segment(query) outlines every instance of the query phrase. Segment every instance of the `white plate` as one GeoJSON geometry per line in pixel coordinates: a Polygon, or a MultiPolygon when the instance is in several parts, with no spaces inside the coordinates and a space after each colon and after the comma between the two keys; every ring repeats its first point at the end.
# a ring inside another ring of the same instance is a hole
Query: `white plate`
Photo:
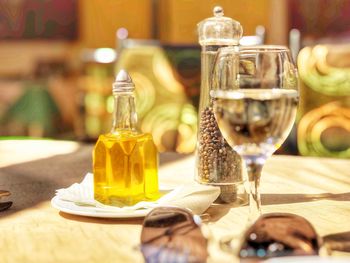
{"type": "Polygon", "coordinates": [[[56,196],[54,197],[53,197],[51,201],[51,205],[55,208],[63,212],[75,215],[104,218],[137,218],[146,216],[151,209],[152,208],[131,211],[113,212],[108,211],[106,212],[99,210],[98,212],[94,207],[84,206],[79,206],[72,202],[61,200],[56,196]]]}

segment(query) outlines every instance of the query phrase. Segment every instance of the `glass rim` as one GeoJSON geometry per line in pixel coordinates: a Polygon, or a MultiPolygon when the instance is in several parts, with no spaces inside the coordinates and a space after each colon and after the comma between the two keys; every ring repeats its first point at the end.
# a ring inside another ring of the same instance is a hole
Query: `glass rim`
{"type": "Polygon", "coordinates": [[[227,47],[223,47],[219,49],[219,52],[224,52],[229,53],[233,51],[239,53],[245,53],[252,52],[256,53],[281,52],[285,52],[290,53],[290,49],[288,47],[281,45],[254,45],[250,46],[239,46],[237,51],[237,47],[231,46],[227,47]]]}
{"type": "Polygon", "coordinates": [[[214,89],[210,91],[210,96],[215,99],[240,99],[244,98],[244,93],[247,93],[256,94],[256,97],[262,99],[271,99],[278,98],[282,95],[288,97],[300,96],[299,95],[299,91],[295,89],[286,88],[282,88],[260,89],[261,88],[253,89],[244,89],[238,88],[240,89],[230,89],[226,90],[218,89],[214,89]]]}

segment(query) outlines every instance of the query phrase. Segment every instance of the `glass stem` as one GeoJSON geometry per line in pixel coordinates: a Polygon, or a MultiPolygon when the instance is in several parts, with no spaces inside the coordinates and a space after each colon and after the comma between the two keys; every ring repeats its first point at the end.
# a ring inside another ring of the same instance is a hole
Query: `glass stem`
{"type": "Polygon", "coordinates": [[[253,223],[261,214],[261,205],[260,192],[259,188],[260,184],[261,173],[264,162],[265,161],[261,161],[261,160],[257,162],[256,160],[248,159],[250,160],[245,160],[247,168],[247,170],[249,181],[250,188],[249,209],[249,217],[248,222],[253,223]]]}

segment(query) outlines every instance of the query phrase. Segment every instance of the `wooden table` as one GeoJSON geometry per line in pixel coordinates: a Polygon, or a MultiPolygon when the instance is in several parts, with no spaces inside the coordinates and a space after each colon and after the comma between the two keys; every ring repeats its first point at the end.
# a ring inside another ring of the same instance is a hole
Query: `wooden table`
{"type": "MultiPolygon", "coordinates": [[[[11,191],[14,204],[10,210],[0,213],[0,263],[15,262],[48,262],[100,262],[142,262],[142,256],[137,248],[139,241],[142,219],[125,220],[88,218],[61,213],[51,207],[50,200],[54,195],[54,189],[66,187],[75,182],[80,182],[86,172],[91,171],[91,145],[84,145],[72,142],[44,141],[0,141],[0,189],[6,189],[11,191]]],[[[274,156],[267,163],[263,172],[261,188],[263,207],[263,212],[289,212],[301,215],[310,220],[321,236],[333,233],[350,232],[350,160],[344,160],[283,156],[274,156]]],[[[228,233],[240,233],[244,228],[246,222],[248,207],[233,207],[229,205],[217,205],[209,208],[208,213],[212,216],[208,227],[212,242],[210,250],[215,256],[211,257],[210,262],[224,262],[227,255],[221,255],[215,245],[217,240],[228,233]]],[[[194,163],[194,156],[180,156],[172,154],[161,155],[160,180],[172,185],[193,181],[194,163]]],[[[346,253],[335,253],[336,256],[350,255],[346,253]]]]}

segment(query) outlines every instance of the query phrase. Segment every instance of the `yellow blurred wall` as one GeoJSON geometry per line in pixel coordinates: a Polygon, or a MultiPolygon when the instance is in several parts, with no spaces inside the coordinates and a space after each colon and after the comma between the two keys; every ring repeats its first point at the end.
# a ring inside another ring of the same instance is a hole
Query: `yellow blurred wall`
{"type": "Polygon", "coordinates": [[[265,26],[268,30],[270,26],[269,20],[270,14],[270,0],[159,0],[159,17],[158,17],[159,33],[160,40],[165,43],[176,44],[192,44],[197,43],[197,39],[196,26],[198,22],[213,15],[212,11],[214,6],[219,5],[223,7],[225,16],[230,17],[238,21],[242,24],[244,31],[244,35],[254,35],[256,26],[261,25],[265,26]]]}
{"type": "Polygon", "coordinates": [[[147,39],[151,38],[152,30],[152,0],[79,0],[79,28],[80,40],[85,47],[93,48],[102,47],[115,47],[116,35],[116,29],[123,27],[129,31],[129,38],[136,38],[147,39]]]}
{"type": "MultiPolygon", "coordinates": [[[[116,47],[116,30],[121,27],[127,28],[130,38],[148,39],[152,38],[152,32],[156,30],[153,26],[153,15],[152,6],[153,0],[79,0],[79,24],[78,29],[79,37],[75,42],[43,40],[0,41],[0,56],[3,62],[0,66],[0,75],[26,75],[32,72],[38,60],[66,58],[71,63],[75,63],[81,48],[116,47]]],[[[212,10],[215,5],[221,5],[224,9],[225,15],[240,21],[244,29],[244,35],[253,35],[257,25],[265,25],[267,34],[267,43],[278,44],[287,44],[287,23],[288,19],[287,0],[158,0],[158,7],[157,28],[159,39],[166,44],[197,44],[196,26],[199,21],[212,15],[212,10]]]]}
{"type": "MultiPolygon", "coordinates": [[[[221,5],[224,9],[225,16],[231,17],[240,22],[244,29],[244,35],[254,35],[256,26],[262,25],[266,28],[267,36],[267,42],[277,44],[286,44],[287,8],[287,0],[157,0],[158,10],[156,19],[158,36],[162,43],[169,44],[197,44],[197,38],[196,26],[198,22],[212,15],[212,10],[214,6],[221,5]]],[[[79,21],[80,39],[82,46],[94,48],[104,46],[115,47],[115,33],[118,28],[123,27],[128,29],[130,38],[150,39],[155,28],[153,28],[153,21],[152,0],[79,0],[79,21]]]]}

